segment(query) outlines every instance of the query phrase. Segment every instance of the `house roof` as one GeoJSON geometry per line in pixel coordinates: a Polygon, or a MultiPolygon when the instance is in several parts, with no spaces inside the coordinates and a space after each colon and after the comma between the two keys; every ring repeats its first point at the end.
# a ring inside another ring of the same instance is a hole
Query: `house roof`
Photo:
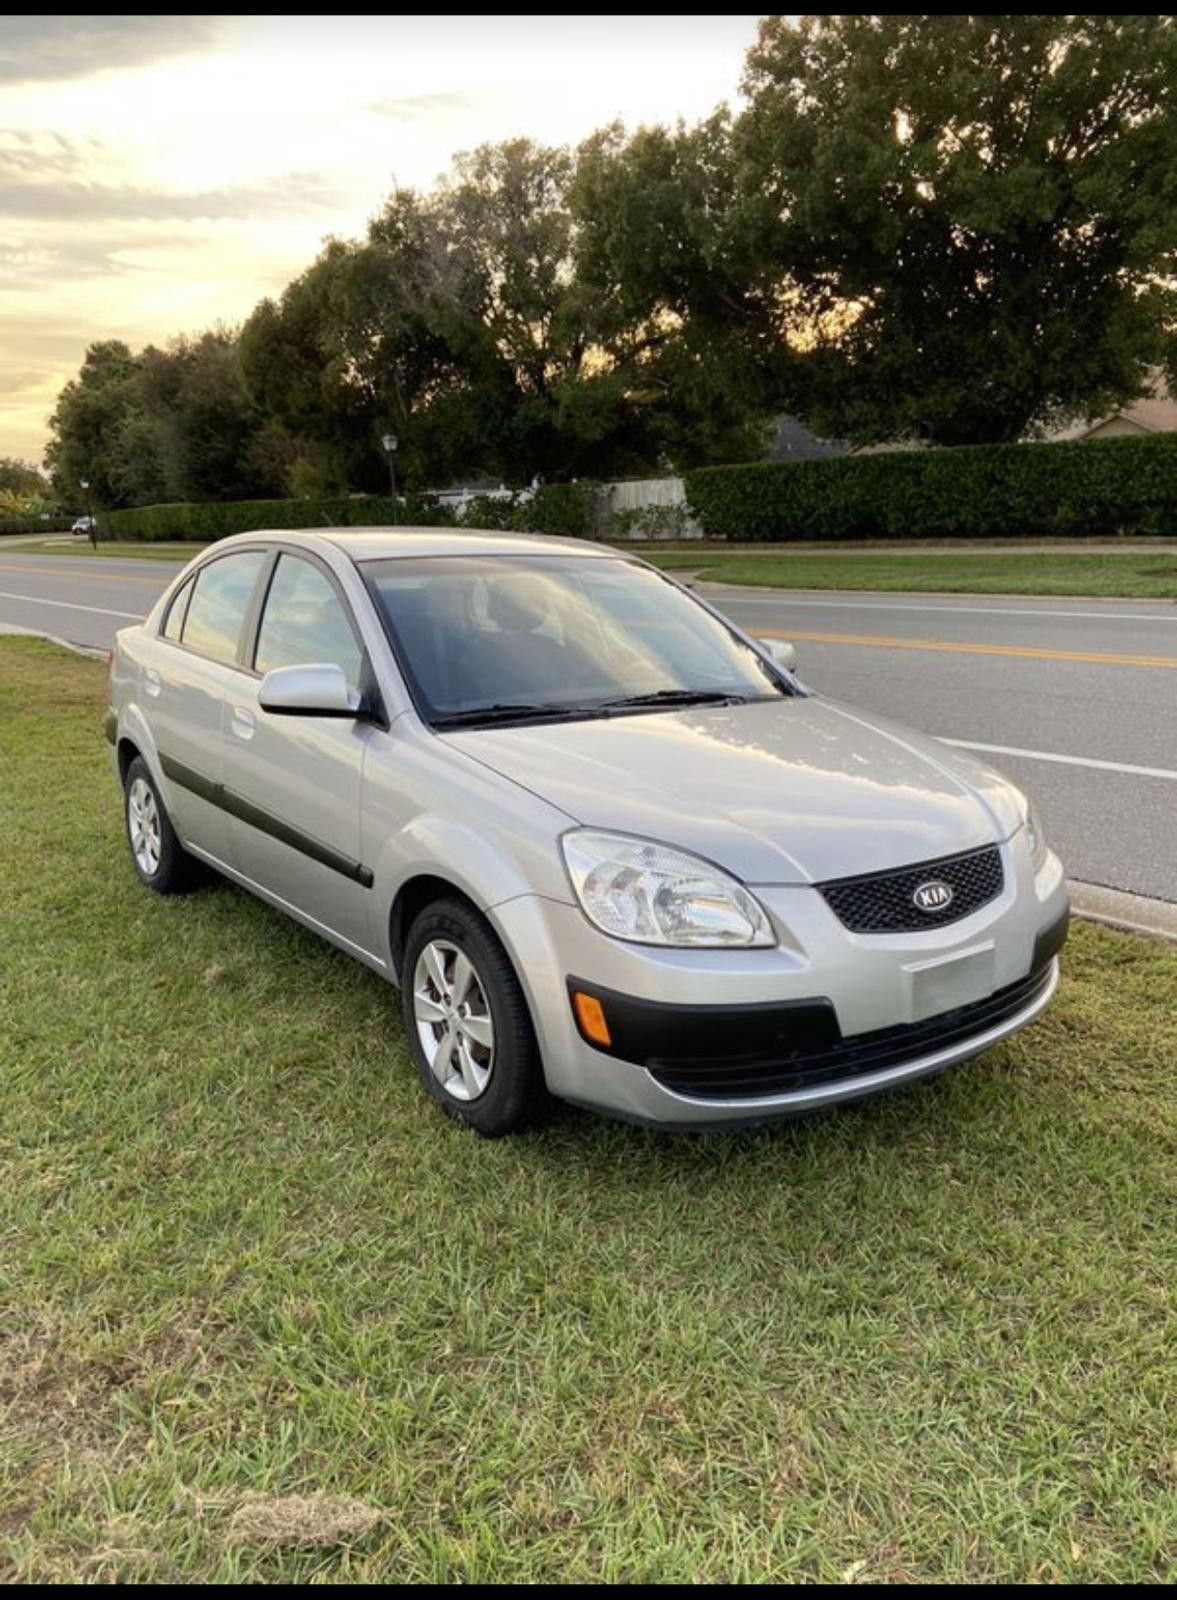
{"type": "Polygon", "coordinates": [[[1087,438],[1110,422],[1119,419],[1148,432],[1177,432],[1177,399],[1170,392],[1163,376],[1158,372],[1152,380],[1152,392],[1109,413],[1084,419],[1073,420],[1061,428],[1049,430],[1045,437],[1053,441],[1081,440],[1087,438]]]}
{"type": "Polygon", "coordinates": [[[1177,431],[1177,401],[1161,383],[1158,392],[1134,402],[1123,408],[1115,414],[1149,431],[1160,432],[1177,431]]]}

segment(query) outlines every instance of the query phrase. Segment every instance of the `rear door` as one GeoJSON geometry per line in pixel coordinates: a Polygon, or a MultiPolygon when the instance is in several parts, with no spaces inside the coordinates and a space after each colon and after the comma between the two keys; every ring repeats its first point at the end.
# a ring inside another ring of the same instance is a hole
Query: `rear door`
{"type": "Polygon", "coordinates": [[[269,556],[263,549],[230,552],[204,563],[172,599],[160,634],[144,643],[140,698],[151,727],[166,784],[168,811],[182,841],[223,862],[229,847],[227,821],[220,795],[223,773],[223,717],[227,687],[245,675],[239,660],[256,588],[269,556]]]}
{"type": "Polygon", "coordinates": [[[269,713],[261,708],[258,693],[264,673],[283,666],[329,663],[341,666],[353,690],[366,687],[368,669],[361,638],[345,598],[326,564],[306,552],[281,551],[270,571],[252,646],[252,676],[236,679],[226,704],[225,781],[232,863],[245,877],[314,924],[368,954],[377,944],[371,924],[371,872],[363,854],[360,826],[362,772],[367,745],[374,731],[370,720],[269,713]]]}

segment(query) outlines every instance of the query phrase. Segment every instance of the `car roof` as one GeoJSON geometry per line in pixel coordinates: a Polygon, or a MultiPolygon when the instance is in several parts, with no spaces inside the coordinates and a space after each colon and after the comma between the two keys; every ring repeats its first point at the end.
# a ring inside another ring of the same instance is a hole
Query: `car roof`
{"type": "Polygon", "coordinates": [[[339,548],[355,561],[434,556],[522,556],[574,554],[616,558],[623,554],[610,546],[582,539],[486,530],[411,526],[391,528],[383,527],[330,528],[299,530],[259,529],[217,542],[220,546],[260,539],[268,539],[319,549],[325,543],[339,548]]]}

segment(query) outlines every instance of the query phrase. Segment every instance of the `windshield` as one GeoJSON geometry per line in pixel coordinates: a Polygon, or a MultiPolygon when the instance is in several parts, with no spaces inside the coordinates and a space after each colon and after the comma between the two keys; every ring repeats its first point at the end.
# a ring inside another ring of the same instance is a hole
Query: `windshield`
{"type": "Polygon", "coordinates": [[[362,568],[425,718],[436,725],[616,714],[684,704],[779,697],[791,692],[769,665],[701,605],[650,569],[619,558],[457,556],[365,562],[362,568]]]}

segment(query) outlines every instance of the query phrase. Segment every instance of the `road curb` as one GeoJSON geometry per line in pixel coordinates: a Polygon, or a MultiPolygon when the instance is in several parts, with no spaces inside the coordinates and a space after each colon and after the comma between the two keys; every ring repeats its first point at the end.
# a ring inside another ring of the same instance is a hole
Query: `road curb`
{"type": "Polygon", "coordinates": [[[1177,943],[1177,903],[1141,896],[1100,885],[1071,881],[1069,885],[1072,912],[1081,919],[1177,943]]]}
{"type": "Polygon", "coordinates": [[[43,631],[14,624],[0,622],[0,635],[35,638],[88,658],[106,661],[109,652],[104,648],[82,645],[43,631]]]}

